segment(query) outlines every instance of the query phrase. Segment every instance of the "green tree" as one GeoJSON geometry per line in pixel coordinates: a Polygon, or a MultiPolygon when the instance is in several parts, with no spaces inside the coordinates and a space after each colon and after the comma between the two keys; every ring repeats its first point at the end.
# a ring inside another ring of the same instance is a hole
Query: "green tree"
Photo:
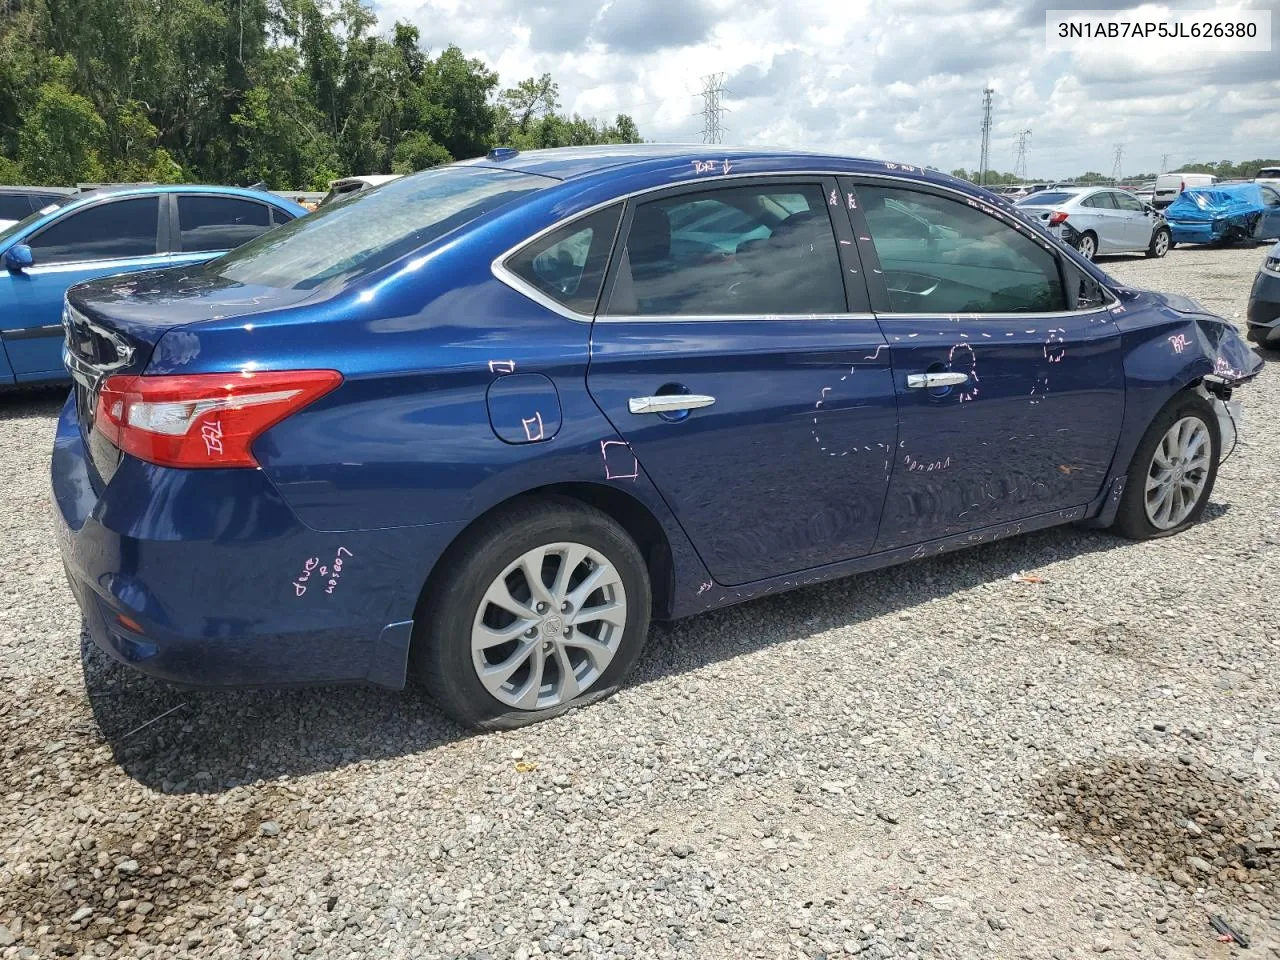
{"type": "Polygon", "coordinates": [[[60,83],[48,83],[40,87],[34,105],[24,118],[18,134],[18,163],[29,181],[54,184],[101,180],[106,174],[98,151],[106,140],[106,126],[87,98],[73,93],[60,83]]]}

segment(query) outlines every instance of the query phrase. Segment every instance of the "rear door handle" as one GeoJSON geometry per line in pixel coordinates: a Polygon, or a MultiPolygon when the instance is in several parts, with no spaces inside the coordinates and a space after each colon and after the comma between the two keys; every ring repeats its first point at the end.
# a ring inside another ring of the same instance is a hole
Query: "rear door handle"
{"type": "Polygon", "coordinates": [[[715,403],[715,398],[711,396],[692,394],[664,394],[652,396],[628,398],[628,407],[631,414],[656,414],[690,410],[709,406],[715,403]]]}
{"type": "Polygon", "coordinates": [[[969,378],[968,374],[961,372],[937,372],[935,373],[909,374],[907,378],[907,387],[912,388],[935,388],[955,386],[967,383],[969,378]]]}

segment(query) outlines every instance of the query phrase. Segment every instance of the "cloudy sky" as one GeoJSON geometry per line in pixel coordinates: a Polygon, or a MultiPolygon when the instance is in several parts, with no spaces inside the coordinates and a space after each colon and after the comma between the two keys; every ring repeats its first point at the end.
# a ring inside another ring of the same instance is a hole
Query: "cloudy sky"
{"type": "MultiPolygon", "coordinates": [[[[1165,153],[1172,169],[1184,162],[1280,156],[1280,0],[1219,4],[1272,10],[1272,52],[1171,55],[1153,41],[1076,53],[1045,52],[1045,10],[1068,8],[1122,9],[1121,5],[1070,0],[620,0],[374,0],[384,27],[399,19],[415,22],[432,50],[454,43],[496,67],[505,86],[546,71],[559,82],[564,109],[601,117],[630,112],[647,140],[700,142],[702,76],[717,72],[725,74],[725,142],[812,148],[940,167],[978,167],[983,86],[995,88],[992,167],[1013,169],[1016,131],[1031,128],[1030,173],[1040,177],[1064,177],[1089,169],[1110,173],[1116,143],[1124,146],[1123,172],[1157,170],[1165,153]]],[[[1166,10],[1209,10],[1213,0],[1140,7],[1143,21],[1166,10]]]]}

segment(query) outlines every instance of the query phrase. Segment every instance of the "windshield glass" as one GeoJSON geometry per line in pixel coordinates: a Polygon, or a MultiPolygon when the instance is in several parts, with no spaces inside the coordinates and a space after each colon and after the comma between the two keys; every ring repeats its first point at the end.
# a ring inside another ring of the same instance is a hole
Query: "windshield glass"
{"type": "Polygon", "coordinates": [[[223,278],[246,284],[296,289],[313,289],[325,284],[346,285],[493,210],[556,181],[531,174],[481,167],[445,166],[398,179],[373,190],[363,190],[331,202],[316,211],[269,232],[222,257],[210,262],[205,269],[223,278]]]}
{"type": "Polygon", "coordinates": [[[2,246],[14,236],[20,233],[33,223],[60,207],[76,199],[76,195],[72,194],[60,199],[43,207],[37,211],[3,229],[0,229],[0,246],[2,246]]]}
{"type": "Polygon", "coordinates": [[[1017,201],[1016,206],[1028,206],[1051,205],[1061,203],[1070,199],[1075,195],[1071,193],[1043,191],[1029,196],[1017,201]]]}

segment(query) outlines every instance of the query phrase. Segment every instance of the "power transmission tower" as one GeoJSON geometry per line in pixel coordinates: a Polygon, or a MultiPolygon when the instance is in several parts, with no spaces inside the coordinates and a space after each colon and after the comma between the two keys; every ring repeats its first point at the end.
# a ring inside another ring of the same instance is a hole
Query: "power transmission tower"
{"type": "Polygon", "coordinates": [[[1115,147],[1113,167],[1111,177],[1113,185],[1118,183],[1122,178],[1122,160],[1124,152],[1123,144],[1116,144],[1115,147]]]}
{"type": "Polygon", "coordinates": [[[726,109],[720,105],[720,98],[723,91],[724,73],[716,73],[702,77],[705,86],[701,92],[704,101],[703,114],[703,143],[718,144],[722,142],[722,130],[721,121],[726,109]]]}
{"type": "Polygon", "coordinates": [[[1168,171],[1168,165],[1171,154],[1162,154],[1160,172],[1163,173],[1168,171]]]}
{"type": "Polygon", "coordinates": [[[1016,133],[1016,140],[1017,144],[1014,171],[1015,176],[1021,180],[1025,180],[1027,175],[1027,157],[1028,149],[1027,144],[1032,135],[1032,130],[1028,128],[1016,133]]]}
{"type": "Polygon", "coordinates": [[[985,185],[985,178],[988,172],[992,106],[993,88],[984,87],[983,94],[983,116],[981,142],[981,151],[979,175],[979,185],[985,185]]]}

